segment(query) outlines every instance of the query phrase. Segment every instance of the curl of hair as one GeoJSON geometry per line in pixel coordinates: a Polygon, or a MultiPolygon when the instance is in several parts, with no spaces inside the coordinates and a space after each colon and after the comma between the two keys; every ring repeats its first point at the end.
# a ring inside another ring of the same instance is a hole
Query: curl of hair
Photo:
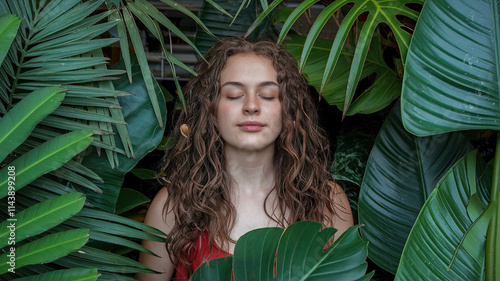
{"type": "Polygon", "coordinates": [[[198,64],[196,68],[197,75],[186,85],[185,96],[187,107],[179,117],[173,132],[175,145],[166,155],[160,169],[168,175],[166,186],[169,194],[164,210],[164,215],[173,211],[175,223],[166,246],[170,256],[183,263],[192,275],[192,270],[190,257],[196,246],[195,242],[202,231],[208,231],[209,247],[215,244],[215,238],[224,244],[234,242],[229,236],[235,221],[235,209],[230,200],[230,176],[227,171],[224,155],[224,143],[218,131],[216,111],[220,89],[220,75],[229,57],[239,54],[256,54],[271,59],[277,73],[277,80],[280,87],[279,96],[282,106],[282,131],[275,143],[275,183],[273,188],[278,196],[275,206],[280,210],[265,210],[269,217],[282,227],[303,220],[312,220],[325,223],[331,221],[335,213],[332,203],[333,190],[331,184],[332,177],[327,168],[329,152],[328,140],[318,124],[317,110],[308,92],[307,80],[300,73],[297,63],[288,51],[270,41],[249,42],[240,38],[226,38],[215,44],[198,64]],[[178,129],[182,124],[186,124],[192,132],[188,138],[181,136],[178,129]],[[275,214],[284,214],[277,218],[275,214]]]}

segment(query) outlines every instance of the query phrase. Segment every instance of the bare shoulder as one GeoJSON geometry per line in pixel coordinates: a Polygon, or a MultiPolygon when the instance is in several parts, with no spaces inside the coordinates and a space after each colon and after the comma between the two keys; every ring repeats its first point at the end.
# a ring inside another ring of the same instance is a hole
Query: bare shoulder
{"type": "MultiPolygon", "coordinates": [[[[156,256],[144,252],[140,252],[139,261],[143,264],[161,273],[157,274],[152,274],[138,273],[135,277],[139,280],[155,281],[158,280],[170,280],[173,274],[175,261],[171,260],[166,250],[165,242],[160,242],[147,240],[143,240],[142,245],[152,252],[156,254],[156,256]]],[[[174,225],[175,220],[172,214],[168,214],[164,215],[164,209],[165,203],[168,197],[168,193],[167,188],[163,187],[157,194],[151,203],[146,216],[144,223],[160,230],[166,234],[170,233],[174,225]]]]}
{"type": "Polygon", "coordinates": [[[334,237],[337,238],[350,227],[353,226],[353,218],[352,213],[348,199],[344,191],[340,185],[330,180],[329,185],[333,188],[332,196],[332,200],[333,208],[335,212],[335,215],[332,221],[331,227],[337,228],[337,232],[334,237]]]}
{"type": "Polygon", "coordinates": [[[168,191],[166,187],[163,187],[157,194],[151,203],[149,208],[144,222],[147,224],[157,228],[165,233],[169,233],[173,226],[174,220],[171,214],[164,214],[164,207],[166,202],[168,198],[168,191]]]}

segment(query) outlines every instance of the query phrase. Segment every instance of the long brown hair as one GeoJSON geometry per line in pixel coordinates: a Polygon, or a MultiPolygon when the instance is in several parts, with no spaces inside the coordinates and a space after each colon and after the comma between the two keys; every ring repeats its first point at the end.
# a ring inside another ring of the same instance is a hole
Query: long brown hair
{"type": "Polygon", "coordinates": [[[170,234],[167,249],[172,257],[183,263],[192,275],[190,256],[196,247],[195,242],[200,234],[205,231],[209,233],[209,247],[213,247],[215,237],[223,243],[233,242],[229,236],[235,221],[235,209],[230,199],[230,178],[224,156],[224,143],[217,128],[216,109],[220,93],[220,74],[228,58],[237,54],[256,54],[271,59],[277,73],[277,80],[280,88],[279,97],[282,104],[282,130],[275,144],[275,178],[274,189],[277,195],[277,210],[265,210],[269,217],[283,227],[295,222],[305,220],[312,220],[324,223],[331,220],[335,214],[331,199],[334,191],[330,183],[333,178],[327,169],[329,149],[328,141],[323,131],[317,124],[317,110],[309,94],[306,79],[300,74],[297,63],[290,53],[283,48],[269,41],[261,41],[252,43],[240,38],[226,38],[215,44],[198,64],[196,68],[198,75],[187,84],[185,92],[186,106],[185,110],[179,117],[174,131],[175,146],[166,155],[161,168],[168,176],[166,185],[169,195],[164,208],[164,215],[171,211],[175,217],[175,224],[170,234]],[[189,135],[183,136],[179,133],[180,124],[186,124],[190,131],[189,135]],[[279,218],[270,214],[283,214],[279,218]]]}

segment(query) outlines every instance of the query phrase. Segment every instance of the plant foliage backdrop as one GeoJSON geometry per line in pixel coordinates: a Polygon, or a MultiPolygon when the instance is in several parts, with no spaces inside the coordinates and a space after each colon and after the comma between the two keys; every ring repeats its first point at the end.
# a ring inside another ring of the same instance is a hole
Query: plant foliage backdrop
{"type": "MultiPolygon", "coordinates": [[[[161,31],[167,29],[189,45],[200,58],[206,47],[232,30],[257,38],[278,30],[277,41],[288,48],[321,97],[344,112],[342,117],[377,112],[401,99],[386,119],[366,164],[359,200],[359,221],[366,226],[359,229],[363,239],[368,241],[368,257],[379,266],[395,274],[398,280],[462,278],[469,280],[498,280],[499,209],[498,204],[500,153],[496,152],[492,161],[485,163],[457,130],[483,130],[498,131],[500,111],[498,84],[498,3],[492,0],[468,1],[369,0],[351,1],[305,0],[293,7],[284,7],[284,1],[205,1],[199,18],[175,0],[160,1],[191,18],[198,26],[195,41],[184,34],[170,20],[147,1],[94,0],[10,1],[0,0],[0,157],[0,183],[3,224],[9,224],[9,192],[16,191],[16,223],[22,226],[16,248],[30,258],[20,260],[15,272],[30,281],[37,273],[42,280],[89,278],[129,280],[122,274],[149,270],[115,252],[116,246],[146,251],[132,239],[159,239],[144,232],[159,233],[138,223],[112,214],[126,173],[159,142],[165,122],[164,101],[149,69],[137,26],[138,20],[159,41],[172,71],[176,89],[182,102],[182,89],[174,71],[179,67],[196,74],[169,52],[161,31]],[[324,6],[306,34],[298,34],[293,26],[318,5],[324,6]],[[119,44],[123,63],[108,70],[102,47],[119,44]],[[48,247],[55,239],[63,244],[59,252],[40,260],[28,254],[48,247]],[[333,39],[320,38],[320,32],[331,20],[337,20],[338,31],[333,39]],[[149,119],[148,137],[134,129],[149,119]],[[111,28],[116,28],[120,38],[103,36],[111,28]],[[144,107],[133,107],[131,92],[144,107]],[[15,166],[16,180],[8,179],[13,172],[15,166]],[[395,230],[390,233],[381,231],[381,227],[395,230]],[[148,147],[140,148],[139,143],[149,143],[148,147]],[[27,223],[36,219],[44,224],[27,223]],[[455,224],[447,224],[450,216],[455,224]],[[404,176],[413,180],[401,181],[404,176]],[[54,216],[61,211],[65,216],[54,216]]],[[[3,263],[9,260],[4,244],[3,263]]],[[[12,279],[13,275],[3,274],[0,279],[12,279]]],[[[3,229],[0,238],[11,234],[3,229]]],[[[342,163],[360,159],[342,159],[342,163]]],[[[10,268],[3,264],[2,273],[10,268]]]]}
{"type": "Polygon", "coordinates": [[[130,59],[129,75],[125,75],[125,69],[108,69],[102,49],[120,40],[103,35],[122,21],[113,17],[119,10],[98,10],[105,1],[74,1],[0,1],[0,22],[2,22],[0,46],[1,67],[0,100],[1,161],[0,178],[2,231],[0,280],[10,280],[18,276],[22,280],[104,280],[130,280],[126,273],[153,271],[121,254],[132,249],[150,252],[137,243],[139,239],[163,240],[156,235],[162,233],[141,223],[113,214],[124,174],[141,158],[158,144],[162,137],[166,113],[163,95],[154,81],[146,86],[143,76],[138,74],[137,60],[130,59]],[[151,85],[155,95],[153,101],[148,93],[151,85]],[[143,122],[143,118],[157,121],[143,122]]]}

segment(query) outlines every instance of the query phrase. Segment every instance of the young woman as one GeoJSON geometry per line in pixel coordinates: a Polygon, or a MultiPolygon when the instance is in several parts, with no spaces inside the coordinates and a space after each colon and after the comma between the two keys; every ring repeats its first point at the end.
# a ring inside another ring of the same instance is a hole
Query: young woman
{"type": "Polygon", "coordinates": [[[229,255],[233,253],[236,240],[248,231],[265,227],[285,227],[297,221],[313,220],[338,229],[335,239],[354,223],[348,201],[342,188],[334,183],[328,169],[328,141],[318,126],[316,109],[308,93],[308,86],[293,57],[283,48],[267,41],[251,43],[239,38],[228,38],[216,43],[199,63],[196,69],[198,75],[188,83],[185,95],[187,106],[177,122],[176,146],[167,154],[162,170],[169,176],[165,186],[155,197],[144,222],[169,234],[167,244],[143,240],[143,245],[158,256],[141,253],[139,261],[162,274],[137,274],[138,280],[170,280],[175,270],[176,280],[187,280],[204,261],[229,255]]]}

